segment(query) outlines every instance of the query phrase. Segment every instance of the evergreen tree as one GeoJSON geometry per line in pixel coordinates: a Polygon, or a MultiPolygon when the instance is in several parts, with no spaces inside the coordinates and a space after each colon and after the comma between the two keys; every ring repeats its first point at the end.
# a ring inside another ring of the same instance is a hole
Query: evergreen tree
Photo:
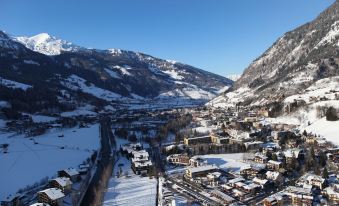
{"type": "Polygon", "coordinates": [[[306,131],[307,130],[304,130],[303,135],[306,136],[308,135],[306,131]]]}
{"type": "Polygon", "coordinates": [[[325,153],[321,151],[319,153],[319,157],[318,158],[320,166],[322,167],[326,166],[327,157],[325,153]]]}
{"type": "Polygon", "coordinates": [[[278,159],[277,155],[274,153],[273,153],[271,157],[273,159],[271,160],[277,161],[278,159]]]}
{"type": "Polygon", "coordinates": [[[312,159],[314,160],[315,158],[315,153],[313,145],[310,150],[310,154],[312,159]]]}
{"type": "Polygon", "coordinates": [[[334,121],[338,120],[337,112],[335,108],[331,106],[331,107],[328,108],[326,112],[326,120],[329,121],[334,121]]]}
{"type": "Polygon", "coordinates": [[[315,165],[314,171],[316,175],[320,175],[321,173],[320,167],[317,163],[316,166],[315,165]]]}

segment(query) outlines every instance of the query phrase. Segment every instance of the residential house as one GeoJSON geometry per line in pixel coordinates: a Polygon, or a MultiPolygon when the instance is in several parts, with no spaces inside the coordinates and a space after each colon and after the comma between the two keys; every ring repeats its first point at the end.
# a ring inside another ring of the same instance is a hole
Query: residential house
{"type": "Polygon", "coordinates": [[[314,186],[320,188],[318,189],[323,189],[325,184],[325,179],[318,175],[313,174],[309,173],[307,173],[298,179],[297,185],[305,187],[305,185],[310,185],[310,187],[314,186]]]}
{"type": "Polygon", "coordinates": [[[76,169],[72,168],[68,168],[63,170],[58,171],[58,177],[65,177],[70,178],[70,179],[73,183],[78,181],[80,177],[80,175],[78,171],[76,169]]]}
{"type": "Polygon", "coordinates": [[[191,167],[187,168],[185,174],[188,178],[193,178],[198,177],[205,176],[209,173],[215,172],[219,170],[219,168],[217,166],[213,165],[203,165],[205,166],[191,167]]]}
{"type": "Polygon", "coordinates": [[[144,160],[142,161],[136,161],[134,162],[132,161],[131,167],[134,173],[137,174],[147,174],[147,173],[151,168],[153,164],[152,164],[151,160],[144,160]]]}
{"type": "Polygon", "coordinates": [[[252,182],[260,185],[261,185],[262,188],[266,188],[269,184],[269,181],[266,179],[262,179],[255,177],[254,177],[252,181],[254,181],[252,182]]]}
{"type": "Polygon", "coordinates": [[[276,186],[280,185],[283,183],[283,179],[284,180],[282,175],[280,174],[282,173],[277,172],[267,171],[266,174],[266,179],[270,180],[275,183],[276,186]]]}
{"type": "Polygon", "coordinates": [[[192,157],[189,161],[189,165],[195,167],[197,167],[207,165],[207,161],[202,158],[199,156],[196,156],[192,157]]]}
{"type": "Polygon", "coordinates": [[[281,168],[282,168],[282,162],[271,160],[269,160],[266,165],[266,166],[268,170],[277,171],[281,168]]]}
{"type": "Polygon", "coordinates": [[[22,204],[21,199],[21,194],[19,193],[15,193],[17,194],[13,194],[8,196],[3,200],[0,203],[1,206],[15,206],[20,205],[22,204]]]}
{"type": "Polygon", "coordinates": [[[267,157],[265,155],[258,153],[256,153],[254,159],[254,161],[258,163],[265,164],[267,161],[267,157]]]}
{"type": "Polygon", "coordinates": [[[47,203],[52,206],[62,206],[63,204],[63,199],[65,196],[63,192],[59,189],[55,188],[51,188],[38,192],[38,202],[43,203],[47,203]]]}
{"type": "Polygon", "coordinates": [[[121,152],[125,154],[132,155],[132,152],[135,151],[142,150],[143,147],[141,143],[129,143],[127,144],[126,144],[122,146],[120,146],[120,148],[121,152]]]}
{"type": "Polygon", "coordinates": [[[71,182],[70,178],[66,177],[58,177],[49,181],[49,186],[52,188],[56,188],[60,189],[63,193],[68,194],[71,190],[72,184],[72,180],[71,182]]]}
{"type": "Polygon", "coordinates": [[[239,198],[240,201],[241,199],[241,201],[245,199],[246,198],[246,194],[248,193],[242,191],[238,189],[233,189],[232,192],[234,196],[239,198]]]}
{"type": "Polygon", "coordinates": [[[246,180],[242,177],[239,177],[229,180],[228,184],[233,187],[235,187],[235,184],[239,182],[243,182],[246,180]]]}
{"type": "Polygon", "coordinates": [[[312,206],[313,204],[313,197],[312,193],[311,188],[304,188],[298,187],[290,186],[285,190],[287,195],[291,198],[291,204],[294,205],[299,205],[312,206]]]}
{"type": "Polygon", "coordinates": [[[278,206],[291,205],[289,204],[290,202],[288,196],[283,192],[279,192],[277,193],[272,195],[264,199],[263,204],[265,206],[278,206]]]}
{"type": "Polygon", "coordinates": [[[338,205],[339,203],[339,192],[334,189],[336,188],[331,187],[327,187],[322,191],[323,195],[325,195],[328,199],[328,200],[338,205]]]}
{"type": "Polygon", "coordinates": [[[214,133],[211,133],[210,138],[211,138],[211,142],[214,144],[228,144],[229,142],[229,137],[222,136],[218,134],[214,133]]]}
{"type": "Polygon", "coordinates": [[[264,142],[258,141],[254,141],[252,142],[245,142],[244,144],[247,151],[256,151],[260,149],[261,147],[262,149],[263,143],[264,142]]]}
{"type": "Polygon", "coordinates": [[[228,205],[234,202],[235,200],[234,198],[230,196],[219,190],[215,189],[211,192],[211,196],[214,197],[215,197],[221,200],[224,205],[228,205]]]}
{"type": "Polygon", "coordinates": [[[253,165],[251,166],[246,166],[241,168],[240,173],[243,176],[249,179],[256,177],[263,177],[266,171],[267,170],[263,169],[265,168],[258,165],[253,165]]]}
{"type": "Polygon", "coordinates": [[[219,182],[219,177],[220,179],[221,173],[219,172],[214,172],[207,174],[207,177],[206,175],[208,182],[208,184],[212,186],[213,187],[218,186],[219,182]]]}
{"type": "Polygon", "coordinates": [[[309,175],[307,178],[307,183],[311,185],[320,188],[318,189],[323,189],[323,187],[325,183],[325,179],[317,175],[309,175]]]}
{"type": "Polygon", "coordinates": [[[171,164],[184,165],[186,166],[189,165],[190,161],[190,159],[188,155],[186,154],[174,154],[167,157],[167,162],[171,164]]]}
{"type": "Polygon", "coordinates": [[[242,187],[244,191],[248,192],[246,193],[254,194],[260,191],[262,187],[261,185],[253,183],[250,184],[246,185],[245,185],[242,187]]]}
{"type": "Polygon", "coordinates": [[[295,159],[299,159],[303,154],[303,150],[296,148],[292,148],[294,149],[290,149],[284,152],[284,155],[286,159],[286,163],[289,164],[295,159]]]}
{"type": "Polygon", "coordinates": [[[188,146],[191,145],[203,144],[207,144],[211,143],[211,138],[208,134],[207,136],[193,137],[185,137],[184,140],[184,144],[188,146]]]}

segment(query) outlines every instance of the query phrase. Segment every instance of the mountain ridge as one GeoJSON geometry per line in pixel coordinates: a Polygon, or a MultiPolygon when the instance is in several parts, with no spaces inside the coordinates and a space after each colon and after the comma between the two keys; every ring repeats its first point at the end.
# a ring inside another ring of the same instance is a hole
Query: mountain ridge
{"type": "Polygon", "coordinates": [[[328,78],[339,75],[339,64],[339,1],[337,1],[320,14],[314,20],[286,33],[275,42],[261,55],[257,58],[246,68],[241,76],[235,83],[233,87],[224,94],[211,101],[211,104],[218,105],[234,105],[240,102],[243,105],[261,106],[279,101],[283,101],[286,97],[301,93],[317,81],[324,78],[328,78]]]}
{"type": "Polygon", "coordinates": [[[178,62],[160,59],[143,53],[116,49],[101,50],[97,49],[89,49],[78,46],[44,33],[31,37],[11,37],[0,31],[0,49],[1,53],[0,60],[0,77],[6,80],[25,84],[32,87],[40,85],[54,91],[57,99],[63,99],[60,90],[71,94],[83,98],[80,93],[93,98],[92,102],[98,100],[106,102],[105,104],[124,105],[131,103],[148,105],[151,100],[157,105],[163,104],[169,107],[195,104],[201,104],[213,98],[222,90],[231,86],[233,81],[221,76],[178,62]]]}

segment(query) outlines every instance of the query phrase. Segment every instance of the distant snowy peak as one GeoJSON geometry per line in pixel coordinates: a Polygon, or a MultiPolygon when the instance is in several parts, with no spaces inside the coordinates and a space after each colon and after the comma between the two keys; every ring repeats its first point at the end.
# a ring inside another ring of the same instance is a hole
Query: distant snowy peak
{"type": "MultiPolygon", "coordinates": [[[[33,86],[41,82],[46,84],[47,88],[56,86],[64,88],[71,93],[74,92],[80,92],[108,102],[115,101],[132,101],[141,103],[153,100],[169,103],[167,105],[199,104],[206,102],[225,90],[232,86],[233,82],[225,77],[208,72],[186,64],[170,60],[161,59],[144,53],[118,49],[90,49],[78,46],[45,33],[30,37],[17,37],[9,36],[5,33],[0,31],[0,62],[8,62],[12,65],[4,65],[1,70],[4,74],[4,69],[19,74],[9,80],[19,82],[27,76],[27,83],[33,86]],[[42,75],[38,74],[34,74],[35,79],[31,79],[31,73],[40,70],[47,72],[42,75]],[[63,75],[58,74],[60,71],[65,72],[63,75]],[[51,85],[51,79],[55,80],[51,85]],[[54,56],[49,59],[48,55],[54,56]]],[[[12,82],[6,82],[6,86],[12,88],[16,88],[20,85],[12,82]]],[[[20,88],[24,87],[22,84],[20,88]]]]}
{"type": "Polygon", "coordinates": [[[61,54],[62,51],[76,51],[82,48],[64,40],[59,39],[46,33],[42,33],[31,37],[14,37],[13,40],[14,40],[21,43],[31,50],[47,55],[57,55],[61,54]]]}

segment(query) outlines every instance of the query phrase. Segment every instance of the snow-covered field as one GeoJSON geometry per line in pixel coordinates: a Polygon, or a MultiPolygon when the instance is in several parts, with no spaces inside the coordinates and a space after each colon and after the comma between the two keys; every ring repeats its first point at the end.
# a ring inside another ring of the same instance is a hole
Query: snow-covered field
{"type": "Polygon", "coordinates": [[[1,78],[0,81],[0,85],[2,85],[6,87],[14,89],[18,89],[27,90],[27,89],[32,87],[32,86],[25,84],[17,82],[10,80],[6,80],[8,79],[1,78]]]}
{"type": "Polygon", "coordinates": [[[232,172],[239,173],[241,168],[241,167],[245,167],[251,165],[248,163],[242,162],[243,158],[244,160],[245,153],[233,153],[231,154],[216,154],[199,156],[203,159],[207,160],[207,163],[216,165],[222,169],[224,169],[232,172]]]}
{"type": "Polygon", "coordinates": [[[79,107],[75,110],[66,112],[62,112],[61,115],[63,117],[79,116],[84,115],[95,116],[98,114],[92,110],[94,110],[94,107],[90,105],[85,105],[87,106],[79,107]]]}
{"type": "Polygon", "coordinates": [[[323,119],[318,120],[309,126],[305,128],[307,132],[311,132],[315,134],[319,135],[325,138],[329,141],[337,145],[339,145],[339,121],[326,121],[326,118],[321,118],[323,119]]]}
{"type": "Polygon", "coordinates": [[[51,177],[56,175],[57,171],[63,169],[70,167],[76,167],[90,156],[99,146],[99,127],[97,124],[89,127],[80,129],[76,128],[72,129],[52,130],[45,134],[34,138],[38,144],[34,144],[34,141],[20,135],[16,136],[8,133],[0,133],[0,144],[9,144],[8,153],[4,153],[0,149],[0,200],[15,192],[19,189],[37,182],[47,176],[51,177]],[[58,137],[61,133],[65,137],[58,137]]]}
{"type": "Polygon", "coordinates": [[[151,179],[148,177],[143,177],[134,174],[130,167],[130,161],[123,157],[121,157],[115,166],[113,174],[114,176],[119,170],[118,164],[124,164],[121,167],[123,172],[123,176],[119,177],[112,177],[109,182],[109,186],[105,195],[103,205],[106,206],[149,206],[156,205],[156,188],[157,182],[155,178],[151,179]],[[124,173],[128,173],[127,175],[124,173]]]}
{"type": "Polygon", "coordinates": [[[150,109],[161,109],[174,108],[191,107],[195,107],[195,106],[203,104],[206,100],[196,99],[191,99],[184,97],[175,97],[177,96],[170,97],[169,96],[165,97],[157,98],[153,100],[146,99],[142,100],[126,100],[122,101],[122,105],[129,109],[129,110],[150,109]]]}
{"type": "Polygon", "coordinates": [[[38,123],[42,123],[51,122],[57,120],[57,118],[43,115],[30,115],[32,118],[33,122],[38,123]]]}
{"type": "Polygon", "coordinates": [[[79,90],[79,88],[82,92],[90,94],[94,96],[108,101],[115,100],[122,97],[122,96],[116,93],[94,86],[96,85],[90,84],[86,84],[86,80],[76,75],[70,75],[63,83],[62,81],[63,85],[70,89],[75,90],[79,90]]]}
{"type": "Polygon", "coordinates": [[[336,98],[336,92],[339,92],[338,90],[339,86],[339,77],[332,77],[328,78],[325,78],[317,81],[305,90],[302,94],[298,94],[287,97],[284,101],[286,103],[292,102],[296,100],[303,100],[307,103],[310,103],[310,98],[325,98],[329,100],[335,100],[336,98]]]}

